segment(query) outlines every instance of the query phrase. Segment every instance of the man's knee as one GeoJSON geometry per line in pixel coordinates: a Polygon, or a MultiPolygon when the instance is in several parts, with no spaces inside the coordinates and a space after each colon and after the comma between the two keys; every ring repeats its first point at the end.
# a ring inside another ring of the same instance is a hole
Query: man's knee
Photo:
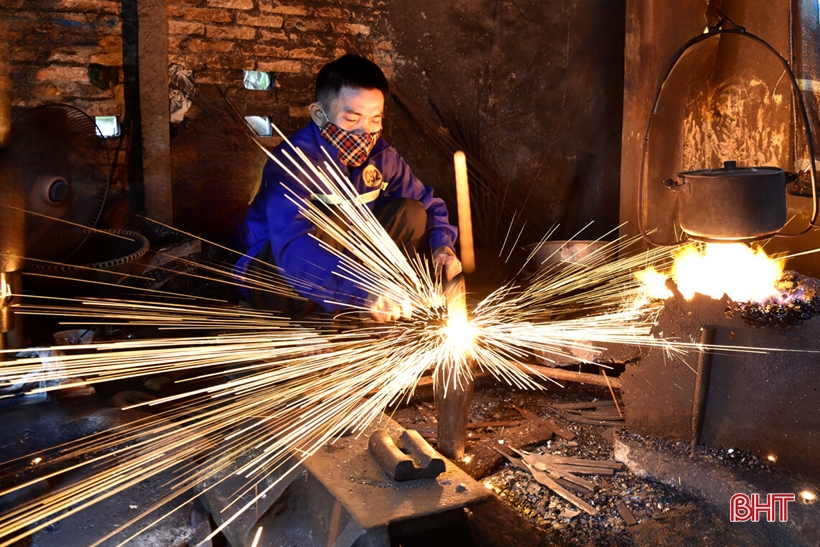
{"type": "Polygon", "coordinates": [[[423,204],[418,200],[407,198],[399,198],[399,209],[406,225],[412,228],[419,238],[423,235],[426,229],[427,214],[423,204]]]}
{"type": "Polygon", "coordinates": [[[392,200],[375,212],[378,219],[392,239],[403,248],[410,252],[415,252],[420,246],[426,232],[427,214],[423,205],[420,201],[409,198],[400,198],[392,200]]]}

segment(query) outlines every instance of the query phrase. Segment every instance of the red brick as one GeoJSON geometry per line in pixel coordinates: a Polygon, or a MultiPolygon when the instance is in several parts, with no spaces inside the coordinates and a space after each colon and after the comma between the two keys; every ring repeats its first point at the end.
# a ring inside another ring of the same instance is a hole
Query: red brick
{"type": "Polygon", "coordinates": [[[224,53],[232,50],[234,46],[234,42],[224,41],[207,41],[196,39],[188,41],[188,49],[193,52],[220,52],[224,53]]]}
{"type": "Polygon", "coordinates": [[[88,47],[86,48],[77,48],[65,50],[57,50],[50,53],[46,62],[49,64],[53,63],[57,63],[79,65],[83,65],[89,62],[93,48],[88,47]]]}
{"type": "Polygon", "coordinates": [[[123,61],[122,50],[104,53],[96,53],[91,55],[90,62],[108,66],[121,66],[123,61]]]}
{"type": "Polygon", "coordinates": [[[343,10],[338,8],[324,7],[320,7],[315,10],[314,13],[315,16],[321,18],[332,18],[347,19],[351,16],[349,10],[343,10]]]}
{"type": "Polygon", "coordinates": [[[288,109],[288,115],[293,118],[308,117],[308,104],[303,105],[295,106],[290,106],[288,109]]]}
{"type": "Polygon", "coordinates": [[[108,35],[106,36],[100,36],[98,40],[98,44],[101,49],[113,49],[122,50],[122,35],[108,35]]]}
{"type": "Polygon", "coordinates": [[[55,7],[60,11],[79,12],[84,12],[102,14],[120,14],[120,10],[121,2],[101,0],[60,0],[55,7]]]}
{"type": "Polygon", "coordinates": [[[207,4],[209,7],[222,8],[246,10],[252,9],[254,6],[253,0],[207,0],[207,4]]]}
{"type": "Polygon", "coordinates": [[[83,83],[71,82],[63,82],[58,84],[62,96],[83,99],[114,99],[114,94],[112,90],[102,90],[92,85],[83,83]]]}
{"type": "Polygon", "coordinates": [[[31,86],[25,95],[30,100],[26,101],[24,100],[19,103],[15,100],[12,104],[31,105],[35,105],[41,102],[43,98],[53,99],[60,96],[60,89],[56,84],[49,83],[42,84],[31,86]]]}
{"type": "Polygon", "coordinates": [[[256,66],[257,70],[269,72],[274,72],[297,73],[302,71],[303,66],[301,62],[288,60],[277,60],[279,61],[262,62],[258,62],[256,66]]]}
{"type": "Polygon", "coordinates": [[[260,29],[261,39],[266,42],[269,41],[288,41],[289,38],[287,34],[281,31],[271,31],[263,29],[260,29]]]}
{"type": "Polygon", "coordinates": [[[284,18],[278,15],[270,15],[252,16],[245,13],[237,13],[236,20],[238,24],[263,27],[276,28],[280,28],[283,26],[284,18]]]}
{"type": "Polygon", "coordinates": [[[330,25],[326,21],[311,19],[288,19],[285,23],[285,28],[301,32],[324,32],[330,30],[330,25]]]}
{"type": "Polygon", "coordinates": [[[198,22],[170,20],[168,22],[168,33],[171,35],[201,35],[205,34],[205,24],[198,22]]]}
{"type": "Polygon", "coordinates": [[[232,17],[231,13],[224,10],[205,8],[187,8],[183,9],[183,17],[188,20],[192,20],[218,22],[223,22],[227,23],[232,21],[232,17]]]}
{"type": "Polygon", "coordinates": [[[9,55],[9,59],[14,63],[30,63],[34,62],[43,63],[45,62],[44,56],[45,58],[44,52],[31,48],[11,48],[9,55]]]}
{"type": "Polygon", "coordinates": [[[259,5],[260,11],[269,12],[286,15],[293,15],[302,16],[307,15],[307,9],[302,6],[289,6],[283,5],[279,2],[274,0],[260,0],[259,5]]]}
{"type": "Polygon", "coordinates": [[[71,101],[74,106],[81,109],[89,116],[121,116],[123,110],[122,105],[122,99],[118,98],[112,98],[105,100],[85,100],[82,98],[77,98],[71,101]]]}
{"type": "Polygon", "coordinates": [[[187,39],[187,37],[179,36],[174,36],[172,35],[168,37],[168,47],[169,55],[180,51],[181,45],[183,41],[187,39]]]}
{"type": "Polygon", "coordinates": [[[184,6],[174,5],[169,4],[166,8],[166,14],[169,18],[176,17],[183,17],[184,6]]]}
{"type": "Polygon", "coordinates": [[[48,81],[54,83],[62,81],[88,82],[87,69],[85,66],[70,66],[52,65],[41,68],[37,71],[35,78],[38,81],[48,81]]]}
{"type": "Polygon", "coordinates": [[[254,54],[261,56],[276,57],[285,58],[288,54],[286,48],[282,47],[270,46],[257,44],[253,48],[254,54]]]}
{"type": "Polygon", "coordinates": [[[169,52],[169,63],[174,63],[189,69],[196,71],[203,69],[205,66],[205,60],[198,56],[169,52]]]}
{"type": "Polygon", "coordinates": [[[205,36],[212,38],[223,38],[245,40],[250,40],[256,38],[257,29],[253,27],[241,26],[226,26],[208,25],[205,29],[205,36]]]}
{"type": "Polygon", "coordinates": [[[353,34],[367,36],[370,34],[370,27],[366,25],[351,23],[333,23],[333,31],[346,34],[353,34]]]}
{"type": "Polygon", "coordinates": [[[200,70],[196,75],[197,83],[222,83],[241,88],[243,79],[243,69],[209,69],[200,70]]]}
{"type": "Polygon", "coordinates": [[[288,51],[288,57],[295,59],[326,59],[327,55],[323,53],[317,53],[316,48],[303,48],[299,49],[293,49],[288,51]]]}
{"type": "MultiPolygon", "coordinates": [[[[255,61],[244,56],[240,55],[213,55],[206,57],[205,65],[209,68],[240,69],[246,70],[250,70],[254,69],[255,61]]],[[[242,78],[241,75],[237,81],[241,82],[242,78]]]]}

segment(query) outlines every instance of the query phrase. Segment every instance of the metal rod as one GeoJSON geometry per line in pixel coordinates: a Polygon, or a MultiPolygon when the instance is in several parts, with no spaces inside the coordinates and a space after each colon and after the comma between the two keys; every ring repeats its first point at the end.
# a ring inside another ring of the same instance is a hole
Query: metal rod
{"type": "Polygon", "coordinates": [[[609,377],[608,379],[596,374],[574,372],[567,370],[536,365],[524,365],[519,363],[515,363],[518,368],[526,372],[536,372],[551,379],[577,382],[605,387],[611,386],[612,389],[621,389],[621,382],[620,378],[613,378],[609,377]]]}
{"type": "Polygon", "coordinates": [[[464,455],[466,447],[468,415],[474,389],[474,377],[464,378],[460,385],[454,385],[453,378],[445,379],[445,373],[440,367],[434,381],[438,428],[437,447],[438,452],[452,460],[460,460],[464,455]],[[447,382],[446,389],[445,394],[445,382],[447,382]]]}
{"type": "Polygon", "coordinates": [[[701,330],[700,342],[701,348],[698,360],[698,366],[693,398],[692,431],[692,448],[694,448],[699,442],[705,417],[712,365],[712,352],[709,348],[714,344],[717,330],[713,327],[702,327],[701,330]]]}

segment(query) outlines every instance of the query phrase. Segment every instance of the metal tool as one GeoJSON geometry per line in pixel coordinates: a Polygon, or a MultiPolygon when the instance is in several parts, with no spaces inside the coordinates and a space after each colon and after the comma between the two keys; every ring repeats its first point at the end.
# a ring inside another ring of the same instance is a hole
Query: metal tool
{"type": "Polygon", "coordinates": [[[404,430],[397,443],[393,441],[387,430],[377,430],[370,437],[368,447],[370,451],[390,478],[396,481],[403,481],[434,478],[445,471],[445,462],[417,431],[411,430],[404,430]]]}
{"type": "MultiPolygon", "coordinates": [[[[440,366],[437,375],[434,380],[438,427],[437,450],[446,457],[455,460],[461,459],[464,455],[466,447],[468,414],[474,387],[474,380],[472,376],[463,378],[460,385],[454,385],[452,379],[443,378],[444,371],[440,366]]],[[[458,308],[466,311],[466,289],[463,275],[460,274],[444,284],[444,290],[447,300],[448,312],[458,308]]]]}

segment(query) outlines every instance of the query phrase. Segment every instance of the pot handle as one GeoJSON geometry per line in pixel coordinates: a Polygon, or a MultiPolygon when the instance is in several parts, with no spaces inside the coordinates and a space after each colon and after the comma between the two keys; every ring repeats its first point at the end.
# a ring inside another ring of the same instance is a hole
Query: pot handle
{"type": "Polygon", "coordinates": [[[786,184],[789,184],[796,181],[798,178],[798,174],[793,172],[785,171],[785,180],[786,184]]]}
{"type": "Polygon", "coordinates": [[[686,191],[687,194],[691,194],[691,187],[686,181],[681,179],[677,181],[671,178],[669,178],[663,181],[665,186],[671,190],[675,192],[686,191]]]}

